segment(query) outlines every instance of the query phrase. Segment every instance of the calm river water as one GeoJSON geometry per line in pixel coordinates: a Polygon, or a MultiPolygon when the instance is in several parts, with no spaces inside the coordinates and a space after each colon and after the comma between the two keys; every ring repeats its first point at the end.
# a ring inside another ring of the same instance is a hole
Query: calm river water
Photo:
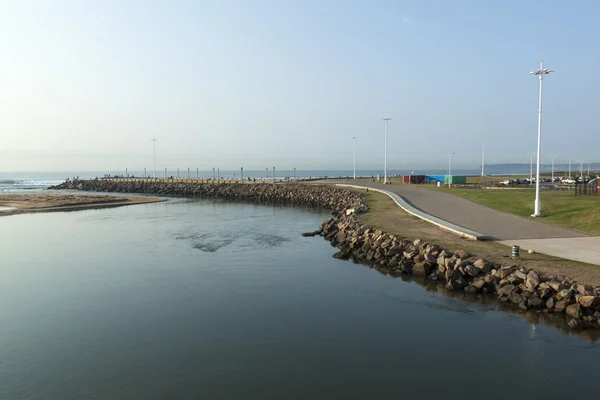
{"type": "Polygon", "coordinates": [[[387,277],[365,267],[330,258],[335,250],[321,238],[302,238],[299,233],[314,230],[326,216],[323,212],[285,207],[198,201],[176,201],[119,208],[61,213],[21,215],[0,218],[0,399],[360,399],[484,397],[490,399],[583,397],[596,398],[599,388],[596,369],[600,353],[599,344],[543,324],[533,325],[524,318],[496,310],[496,303],[467,302],[426,289],[415,283],[387,277]]]}

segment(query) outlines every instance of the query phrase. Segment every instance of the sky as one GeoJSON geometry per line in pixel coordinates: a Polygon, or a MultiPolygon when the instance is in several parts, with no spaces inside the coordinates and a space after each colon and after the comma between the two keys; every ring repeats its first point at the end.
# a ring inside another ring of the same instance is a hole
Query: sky
{"type": "Polygon", "coordinates": [[[531,152],[536,152],[539,80],[530,74],[544,58],[544,67],[557,70],[543,79],[542,163],[549,163],[552,155],[559,164],[570,158],[600,162],[600,112],[598,67],[599,63],[600,4],[597,0],[561,1],[416,0],[410,1],[166,0],[0,1],[0,171],[87,171],[153,168],[153,136],[156,140],[156,168],[259,170],[276,165],[277,169],[352,169],[354,135],[357,169],[384,168],[384,116],[392,117],[387,126],[388,169],[444,168],[452,151],[453,169],[480,165],[484,142],[487,163],[529,162],[531,152]]]}

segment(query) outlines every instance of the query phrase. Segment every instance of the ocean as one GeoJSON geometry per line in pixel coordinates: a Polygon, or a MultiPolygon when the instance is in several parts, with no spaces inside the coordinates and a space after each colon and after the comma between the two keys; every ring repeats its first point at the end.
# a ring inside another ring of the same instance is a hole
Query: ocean
{"type": "Polygon", "coordinates": [[[317,209],[218,201],[177,199],[166,202],[98,210],[6,216],[0,218],[0,241],[3,245],[0,267],[0,399],[319,399],[456,398],[470,391],[488,399],[592,397],[597,395],[596,369],[600,346],[590,331],[568,332],[563,320],[545,320],[544,314],[501,311],[495,299],[451,292],[407,278],[391,278],[366,267],[330,257],[336,250],[320,237],[304,238],[300,233],[314,230],[329,214],[317,209]]]}
{"type": "MultiPolygon", "coordinates": [[[[61,183],[68,178],[78,177],[82,179],[108,176],[134,176],[138,177],[153,176],[154,172],[149,170],[123,170],[121,171],[90,171],[84,172],[72,171],[44,172],[38,171],[22,172],[14,172],[0,171],[0,193],[11,193],[41,191],[49,186],[61,183]]],[[[353,170],[275,170],[276,179],[292,178],[339,177],[353,177],[353,170]]],[[[529,165],[519,164],[486,165],[486,175],[510,175],[529,174],[529,165]]],[[[192,177],[213,178],[213,171],[202,171],[194,169],[186,169],[176,170],[157,170],[157,177],[179,177],[183,178],[192,177]]],[[[447,174],[448,170],[438,169],[419,170],[397,169],[389,169],[387,175],[392,176],[413,174],[422,175],[442,175],[447,174]]],[[[253,171],[244,171],[244,178],[263,179],[267,178],[267,170],[255,170],[253,171]]],[[[221,171],[215,170],[215,175],[224,178],[240,178],[241,171],[225,170],[221,171]]],[[[465,175],[480,176],[481,169],[452,169],[453,175],[465,175]]],[[[357,177],[383,176],[383,170],[357,170],[357,177]]],[[[550,172],[549,166],[544,165],[541,172],[550,172]]],[[[564,170],[564,166],[555,165],[555,171],[564,170]]],[[[273,179],[273,172],[271,168],[268,172],[268,178],[273,179]]]]}

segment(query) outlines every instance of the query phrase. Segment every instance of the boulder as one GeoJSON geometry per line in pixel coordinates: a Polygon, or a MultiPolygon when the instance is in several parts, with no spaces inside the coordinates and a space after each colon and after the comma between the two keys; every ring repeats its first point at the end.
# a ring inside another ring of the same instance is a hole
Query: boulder
{"type": "Polygon", "coordinates": [[[554,307],[556,311],[561,312],[565,310],[569,304],[570,301],[568,300],[563,300],[565,299],[555,302],[554,307]]]}
{"type": "Polygon", "coordinates": [[[581,294],[584,295],[591,295],[593,292],[593,287],[592,287],[588,285],[577,284],[576,287],[576,291],[581,294]]]}
{"type": "Polygon", "coordinates": [[[522,296],[521,296],[515,292],[513,292],[508,295],[508,299],[513,303],[518,304],[522,302],[523,300],[522,296]]]}
{"type": "Polygon", "coordinates": [[[539,296],[533,295],[529,297],[528,302],[529,305],[536,308],[540,307],[543,303],[543,300],[538,297],[539,296]]]}
{"type": "Polygon", "coordinates": [[[304,237],[313,237],[317,235],[318,233],[319,235],[319,231],[318,230],[316,231],[311,232],[307,232],[300,234],[304,237]]]}
{"type": "Polygon", "coordinates": [[[479,275],[481,271],[480,269],[473,265],[468,265],[464,267],[464,271],[469,275],[472,277],[475,277],[479,275]]]}
{"type": "MultiPolygon", "coordinates": [[[[543,299],[546,299],[552,296],[553,292],[548,286],[547,288],[545,288],[540,291],[539,292],[539,297],[543,299]]],[[[539,290],[539,287],[538,288],[539,290]]]]}
{"type": "Polygon", "coordinates": [[[446,285],[446,288],[453,290],[462,290],[467,286],[467,282],[461,276],[457,279],[453,278],[448,281],[446,285]]]}
{"type": "Polygon", "coordinates": [[[332,255],[333,258],[346,260],[350,258],[350,256],[347,252],[341,251],[339,251],[332,255]]]}
{"type": "Polygon", "coordinates": [[[565,310],[565,312],[567,315],[572,317],[578,319],[581,317],[581,306],[578,304],[572,304],[568,306],[567,306],[565,310]]]}
{"type": "Polygon", "coordinates": [[[556,292],[559,292],[564,289],[566,289],[566,286],[560,282],[554,281],[547,281],[549,282],[545,282],[556,292]]]}
{"type": "Polygon", "coordinates": [[[571,289],[563,289],[558,293],[558,297],[562,299],[566,299],[566,300],[570,299],[573,295],[573,290],[571,289]]]}
{"type": "Polygon", "coordinates": [[[526,286],[533,290],[537,288],[540,283],[540,280],[538,275],[535,271],[531,271],[527,274],[526,279],[526,286]]]}
{"type": "Polygon", "coordinates": [[[548,309],[552,309],[554,306],[555,302],[553,297],[549,297],[551,298],[548,298],[545,304],[546,308],[548,309]]]}
{"type": "Polygon", "coordinates": [[[429,263],[434,265],[437,264],[437,258],[432,255],[428,253],[427,252],[424,256],[425,260],[429,263]]]}
{"type": "Polygon", "coordinates": [[[580,305],[585,308],[597,307],[600,303],[600,298],[595,296],[580,296],[577,300],[580,305]]]}
{"type": "Polygon", "coordinates": [[[496,283],[496,279],[494,276],[490,274],[487,274],[482,277],[487,285],[491,285],[496,283]]]}
{"type": "Polygon", "coordinates": [[[515,267],[513,266],[503,266],[497,271],[496,276],[497,276],[501,279],[503,279],[509,276],[514,271],[515,267]]]}
{"type": "Polygon", "coordinates": [[[527,277],[527,275],[523,272],[520,270],[516,270],[515,269],[514,274],[515,277],[521,279],[519,280],[525,281],[527,277]]]}
{"type": "Polygon", "coordinates": [[[492,263],[482,259],[478,259],[472,264],[476,267],[480,269],[482,273],[487,273],[491,272],[492,268],[492,263]]]}
{"type": "Polygon", "coordinates": [[[509,284],[500,288],[497,292],[499,296],[507,296],[514,292],[516,289],[517,288],[513,285],[509,284]]]}
{"type": "Polygon", "coordinates": [[[372,247],[372,242],[368,240],[366,240],[362,246],[361,248],[364,252],[368,252],[372,247]]]}
{"type": "Polygon", "coordinates": [[[440,255],[437,259],[437,264],[441,266],[444,266],[445,268],[445,261],[446,257],[442,255],[440,255]]]}
{"type": "Polygon", "coordinates": [[[479,290],[480,290],[484,287],[486,283],[484,279],[480,277],[473,279],[472,283],[470,284],[479,290]]]}
{"type": "Polygon", "coordinates": [[[433,265],[425,261],[423,262],[418,262],[414,264],[412,272],[416,275],[430,275],[434,270],[434,269],[433,265]]]}

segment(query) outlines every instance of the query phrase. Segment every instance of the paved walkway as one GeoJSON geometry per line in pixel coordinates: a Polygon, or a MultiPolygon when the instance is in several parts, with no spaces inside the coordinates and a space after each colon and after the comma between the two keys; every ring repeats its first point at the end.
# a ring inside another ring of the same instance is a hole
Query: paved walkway
{"type": "Polygon", "coordinates": [[[398,194],[408,203],[420,211],[464,228],[481,233],[489,240],[503,240],[584,237],[589,236],[583,233],[531,220],[490,208],[448,193],[422,188],[415,188],[408,184],[400,186],[392,185],[385,185],[369,182],[336,181],[331,183],[344,183],[386,190],[398,194]]]}
{"type": "Polygon", "coordinates": [[[326,183],[345,184],[373,188],[388,193],[397,204],[408,212],[448,230],[466,237],[483,240],[493,240],[508,246],[519,245],[523,251],[533,250],[544,254],[591,264],[600,265],[600,237],[592,237],[580,232],[558,227],[495,210],[451,194],[428,189],[405,186],[384,185],[368,182],[357,183],[350,181],[327,181],[326,183]]]}
{"type": "Polygon", "coordinates": [[[529,239],[502,241],[498,242],[507,246],[518,245],[521,247],[521,253],[527,252],[527,250],[532,249],[539,253],[541,253],[591,264],[600,265],[600,237],[578,237],[574,238],[560,238],[538,239],[529,239]]]}

